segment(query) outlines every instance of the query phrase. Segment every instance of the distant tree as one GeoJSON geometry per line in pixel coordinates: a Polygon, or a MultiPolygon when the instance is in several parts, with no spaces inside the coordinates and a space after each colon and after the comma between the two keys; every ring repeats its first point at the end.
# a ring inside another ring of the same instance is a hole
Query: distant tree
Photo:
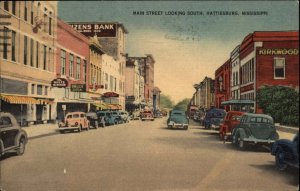
{"type": "Polygon", "coordinates": [[[284,125],[299,126],[299,93],[295,90],[292,88],[281,86],[265,86],[258,90],[258,92],[256,98],[258,104],[260,108],[264,109],[264,113],[270,114],[274,119],[275,123],[280,123],[284,125]]]}
{"type": "Polygon", "coordinates": [[[174,107],[174,109],[177,109],[185,111],[187,110],[187,107],[190,101],[190,99],[188,98],[186,98],[177,103],[174,107]]]}
{"type": "Polygon", "coordinates": [[[171,99],[170,96],[162,94],[160,96],[160,108],[166,108],[170,109],[174,107],[174,103],[171,99]]]}

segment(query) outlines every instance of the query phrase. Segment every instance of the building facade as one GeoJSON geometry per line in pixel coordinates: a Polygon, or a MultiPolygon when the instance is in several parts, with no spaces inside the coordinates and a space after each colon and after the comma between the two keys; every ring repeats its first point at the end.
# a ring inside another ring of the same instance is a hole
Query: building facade
{"type": "Polygon", "coordinates": [[[25,125],[29,123],[44,123],[55,120],[56,116],[56,112],[54,107],[54,97],[51,86],[51,82],[55,77],[55,54],[57,27],[56,21],[57,13],[57,2],[43,1],[0,1],[0,14],[6,16],[0,20],[6,24],[1,25],[1,52],[1,111],[9,112],[13,114],[21,125],[25,125]]]}
{"type": "Polygon", "coordinates": [[[70,26],[66,23],[59,19],[58,18],[57,27],[57,37],[56,60],[56,78],[63,79],[67,80],[68,84],[67,87],[63,88],[53,87],[53,91],[55,95],[56,109],[58,118],[62,119],[67,112],[78,111],[88,112],[90,103],[86,91],[88,91],[89,69],[89,43],[88,38],[83,35],[75,30],[70,26]],[[74,85],[84,85],[83,92],[75,92],[73,88],[70,87],[74,85]]]}
{"type": "MultiPolygon", "coordinates": [[[[231,95],[230,85],[231,79],[231,59],[228,59],[226,62],[215,71],[215,80],[214,84],[215,92],[215,107],[219,108],[223,108],[222,103],[222,102],[230,99],[231,95]]],[[[229,106],[225,106],[224,109],[228,111],[230,109],[229,106]]]]}
{"type": "MultiPolygon", "coordinates": [[[[299,90],[299,31],[263,31],[261,32],[254,32],[246,36],[241,44],[240,51],[240,71],[241,73],[240,78],[241,82],[240,91],[240,98],[244,100],[255,100],[258,89],[266,85],[271,85],[288,86],[299,90]]],[[[253,110],[256,112],[262,112],[258,105],[254,102],[253,110]]]]}
{"type": "Polygon", "coordinates": [[[202,80],[199,84],[195,84],[194,87],[196,91],[193,96],[193,101],[191,104],[198,107],[198,108],[209,109],[214,106],[214,81],[212,78],[206,77],[205,77],[203,81],[202,80]]]}

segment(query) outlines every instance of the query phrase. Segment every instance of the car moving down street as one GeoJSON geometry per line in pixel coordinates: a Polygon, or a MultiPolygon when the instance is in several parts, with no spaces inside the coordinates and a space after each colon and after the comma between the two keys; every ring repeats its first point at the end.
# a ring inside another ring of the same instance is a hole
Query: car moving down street
{"type": "Polygon", "coordinates": [[[188,129],[189,121],[188,117],[186,115],[185,111],[177,110],[172,110],[171,112],[170,110],[170,115],[167,121],[168,128],[181,128],[186,130],[188,129]]]}

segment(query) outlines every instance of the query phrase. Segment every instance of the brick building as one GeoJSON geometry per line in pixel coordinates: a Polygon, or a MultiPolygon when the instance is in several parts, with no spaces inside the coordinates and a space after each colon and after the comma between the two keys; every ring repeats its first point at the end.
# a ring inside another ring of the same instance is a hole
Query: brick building
{"type": "Polygon", "coordinates": [[[71,84],[85,84],[87,92],[88,88],[89,72],[89,39],[83,35],[72,28],[71,26],[59,19],[57,21],[57,37],[56,60],[56,77],[66,79],[68,82],[68,86],[65,88],[52,88],[55,95],[56,108],[57,112],[57,117],[62,119],[64,112],[75,111],[83,111],[87,113],[90,101],[88,101],[87,93],[85,92],[71,92],[71,84]]]}
{"type": "MultiPolygon", "coordinates": [[[[214,83],[215,91],[215,107],[218,108],[223,108],[223,106],[221,104],[222,102],[230,99],[231,95],[230,85],[231,77],[231,66],[230,68],[231,63],[231,59],[228,59],[226,62],[215,71],[215,79],[214,83]]],[[[229,110],[229,106],[225,106],[224,109],[229,110]]]]}
{"type": "MultiPolygon", "coordinates": [[[[264,32],[254,32],[246,36],[242,42],[240,48],[240,79],[241,83],[240,90],[240,98],[243,100],[254,100],[258,89],[265,85],[275,85],[288,86],[299,90],[299,31],[266,31],[264,32]]],[[[255,102],[254,109],[257,112],[262,112],[255,102]]]]}

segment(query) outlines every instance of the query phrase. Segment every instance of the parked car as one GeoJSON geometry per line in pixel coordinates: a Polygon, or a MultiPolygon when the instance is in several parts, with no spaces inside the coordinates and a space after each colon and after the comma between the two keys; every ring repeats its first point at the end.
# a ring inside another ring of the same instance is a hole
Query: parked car
{"type": "Polygon", "coordinates": [[[220,123],[221,123],[226,114],[226,111],[222,109],[218,109],[214,108],[212,109],[210,109],[206,114],[204,120],[204,127],[207,128],[211,128],[215,130],[219,130],[220,123]]]}
{"type": "Polygon", "coordinates": [[[242,116],[242,117],[239,124],[233,129],[232,134],[232,144],[236,145],[237,147],[241,149],[245,149],[248,145],[260,145],[271,146],[277,139],[278,141],[279,136],[275,129],[274,122],[272,117],[264,114],[257,114],[247,113],[242,116]]]}
{"type": "Polygon", "coordinates": [[[131,120],[139,120],[140,118],[140,112],[136,111],[133,111],[130,115],[131,120]]]}
{"type": "Polygon", "coordinates": [[[189,121],[188,117],[186,115],[185,111],[179,110],[172,110],[170,113],[169,117],[167,121],[167,124],[168,128],[182,128],[186,130],[188,129],[189,121]]]}
{"type": "Polygon", "coordinates": [[[288,166],[292,166],[298,168],[299,168],[299,131],[295,136],[293,140],[282,139],[278,140],[272,145],[271,154],[275,156],[276,167],[280,170],[285,170],[288,166]]]}
{"type": "Polygon", "coordinates": [[[130,119],[129,115],[127,111],[119,111],[119,113],[121,117],[122,122],[124,123],[128,123],[130,119]]]}
{"type": "Polygon", "coordinates": [[[226,115],[220,125],[219,133],[222,140],[226,140],[230,135],[231,137],[231,133],[233,129],[236,125],[240,123],[241,116],[245,113],[244,112],[238,111],[230,111],[226,113],[226,115]]]}
{"type": "Polygon", "coordinates": [[[122,119],[120,111],[111,111],[111,115],[115,118],[116,122],[116,124],[118,124],[123,123],[123,119],[122,119]]]}
{"type": "Polygon", "coordinates": [[[90,127],[92,127],[96,129],[100,126],[101,122],[101,119],[98,117],[96,112],[88,112],[87,111],[86,116],[90,123],[90,127]]]}
{"type": "Polygon", "coordinates": [[[20,127],[15,118],[12,114],[5,112],[0,112],[0,157],[4,155],[4,154],[12,151],[16,152],[17,155],[23,155],[25,151],[26,145],[28,141],[28,137],[26,132],[20,127]]]}
{"type": "Polygon", "coordinates": [[[86,116],[87,115],[83,112],[70,112],[68,113],[67,113],[64,119],[64,121],[59,123],[59,130],[61,133],[65,133],[67,131],[72,131],[76,130],[79,132],[80,132],[85,129],[85,130],[89,130],[90,126],[90,123],[86,116]]]}
{"type": "Polygon", "coordinates": [[[154,115],[152,111],[150,110],[145,110],[141,112],[141,119],[142,121],[149,120],[154,121],[154,115]]]}
{"type": "Polygon", "coordinates": [[[100,118],[104,118],[105,122],[105,125],[114,125],[118,123],[118,121],[114,115],[113,116],[111,111],[97,111],[97,116],[100,118]]]}

